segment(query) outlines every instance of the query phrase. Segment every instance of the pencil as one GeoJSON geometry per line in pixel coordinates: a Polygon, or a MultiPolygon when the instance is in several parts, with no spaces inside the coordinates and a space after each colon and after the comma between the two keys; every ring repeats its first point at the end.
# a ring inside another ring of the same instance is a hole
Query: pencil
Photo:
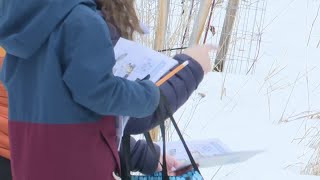
{"type": "Polygon", "coordinates": [[[165,82],[176,74],[189,64],[188,60],[187,62],[186,60],[185,62],[181,64],[169,73],[159,80],[156,84],[158,86],[160,86],[165,82]]]}

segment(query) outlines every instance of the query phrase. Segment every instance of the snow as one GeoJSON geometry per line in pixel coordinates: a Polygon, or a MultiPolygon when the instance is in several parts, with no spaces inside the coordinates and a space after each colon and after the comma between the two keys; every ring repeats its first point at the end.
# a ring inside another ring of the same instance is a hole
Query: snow
{"type": "MultiPolygon", "coordinates": [[[[188,127],[184,132],[187,139],[196,139],[219,138],[233,150],[265,150],[266,152],[253,158],[245,163],[223,167],[217,175],[217,179],[236,179],[255,179],[260,175],[264,178],[278,177],[287,175],[293,176],[299,174],[306,162],[303,158],[307,160],[310,156],[299,158],[305,151],[310,153],[313,150],[292,141],[296,138],[301,137],[304,131],[300,131],[300,127],[304,120],[283,123],[279,123],[283,110],[287,103],[287,98],[292,90],[292,86],[285,89],[271,97],[270,105],[271,109],[269,114],[268,99],[263,85],[264,79],[254,76],[249,76],[227,75],[228,80],[224,84],[226,91],[226,95],[221,98],[221,85],[225,77],[217,73],[211,73],[206,78],[206,82],[197,92],[205,92],[207,95],[199,104],[195,113],[188,127]],[[282,98],[284,94],[286,98],[282,98]]],[[[303,91],[303,83],[297,83],[295,89],[298,89],[293,94],[285,115],[290,115],[294,110],[299,109],[306,111],[309,107],[304,106],[300,98],[303,91]]],[[[192,111],[194,104],[197,104],[199,98],[196,93],[195,96],[185,107],[188,111],[192,111]]],[[[180,126],[183,129],[185,123],[191,115],[185,114],[180,122],[180,126]]],[[[209,178],[213,175],[217,168],[203,170],[209,178]]],[[[178,119],[183,111],[183,107],[176,115],[178,119]]],[[[316,100],[312,107],[320,107],[316,100]]]]}
{"type": "MultiPolygon", "coordinates": [[[[312,33],[309,47],[307,43],[312,23],[315,16],[317,7],[320,3],[319,1],[296,1],[288,0],[280,1],[270,0],[267,15],[267,28],[265,32],[261,56],[257,64],[256,73],[248,76],[244,75],[211,73],[207,75],[199,89],[184,107],[179,110],[175,116],[178,121],[186,139],[198,139],[219,138],[233,150],[265,150],[265,152],[251,159],[244,163],[212,168],[202,170],[205,179],[211,179],[214,175],[214,179],[233,180],[237,179],[254,180],[286,179],[295,180],[307,180],[320,179],[320,177],[303,175],[303,171],[314,151],[308,143],[311,135],[304,137],[311,127],[319,127],[320,119],[313,119],[303,118],[295,120],[294,115],[302,116],[304,112],[320,112],[320,49],[316,47],[316,39],[320,40],[320,38],[312,33]],[[198,93],[203,93],[207,96],[201,99],[198,93]],[[303,137],[303,141],[299,140],[303,137]]],[[[313,28],[314,32],[320,32],[320,20],[318,20],[313,28]]],[[[178,138],[173,135],[173,139],[178,138]]]]}

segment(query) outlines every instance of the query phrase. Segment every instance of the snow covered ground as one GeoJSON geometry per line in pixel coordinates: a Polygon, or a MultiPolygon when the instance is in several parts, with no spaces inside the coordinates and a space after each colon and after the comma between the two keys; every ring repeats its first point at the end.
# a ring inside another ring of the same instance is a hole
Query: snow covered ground
{"type": "MultiPolygon", "coordinates": [[[[212,73],[206,79],[206,83],[200,88],[199,92],[207,94],[205,98],[199,101],[200,97],[196,94],[186,107],[187,109],[182,116],[180,123],[180,127],[184,130],[184,125],[189,121],[193,111],[196,108],[195,112],[188,126],[184,131],[187,139],[195,139],[218,138],[228,145],[234,150],[265,150],[266,152],[255,157],[244,163],[223,167],[217,175],[215,179],[281,179],[280,177],[299,175],[313,151],[303,143],[301,144],[293,140],[302,137],[304,133],[305,119],[283,123],[279,123],[283,114],[284,118],[309,110],[307,99],[304,95],[306,90],[303,82],[296,83],[294,90],[289,101],[288,100],[293,88],[292,86],[274,92],[268,96],[267,91],[268,86],[264,82],[264,78],[229,75],[225,85],[225,95],[221,98],[221,88],[224,77],[216,73],[212,73]],[[270,108],[267,102],[270,101],[270,108]],[[287,107],[286,111],[283,110],[287,107]]],[[[208,177],[212,177],[219,168],[204,169],[204,174],[208,177]]],[[[316,101],[316,96],[310,97],[311,104],[310,109],[316,109],[316,107],[320,107],[320,103],[316,101]]],[[[179,120],[183,112],[183,108],[176,116],[179,120]]],[[[295,78],[292,80],[287,82],[294,84],[295,78]]]]}
{"type": "Polygon", "coordinates": [[[262,57],[258,61],[255,75],[246,76],[212,73],[207,76],[199,89],[186,105],[175,115],[181,128],[184,132],[186,139],[196,139],[219,138],[233,150],[265,150],[265,153],[259,155],[244,163],[202,170],[206,179],[241,180],[271,180],[275,179],[306,180],[320,179],[320,177],[301,175],[314,150],[307,143],[311,134],[300,142],[301,139],[311,127],[319,128],[320,119],[300,118],[305,115],[316,112],[320,113],[320,49],[315,47],[320,38],[320,19],[313,21],[317,11],[320,1],[312,0],[305,1],[285,0],[281,1],[269,0],[265,33],[261,53],[262,57]],[[206,93],[206,98],[201,98],[198,93],[206,93]],[[307,47],[310,32],[310,42],[307,47]]]}

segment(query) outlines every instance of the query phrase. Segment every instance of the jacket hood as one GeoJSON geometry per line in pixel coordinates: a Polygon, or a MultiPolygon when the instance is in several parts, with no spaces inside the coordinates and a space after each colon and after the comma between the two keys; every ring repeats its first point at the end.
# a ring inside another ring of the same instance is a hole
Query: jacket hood
{"type": "Polygon", "coordinates": [[[0,45],[6,49],[7,53],[21,58],[26,59],[35,53],[43,44],[54,30],[63,20],[74,7],[82,3],[87,3],[93,7],[95,7],[94,1],[90,0],[0,0],[0,45]]]}

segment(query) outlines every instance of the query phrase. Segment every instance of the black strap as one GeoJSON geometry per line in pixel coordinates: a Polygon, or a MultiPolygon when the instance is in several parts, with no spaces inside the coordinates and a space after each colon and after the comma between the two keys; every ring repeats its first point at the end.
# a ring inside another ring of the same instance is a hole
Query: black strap
{"type": "Polygon", "coordinates": [[[190,151],[185,141],[179,128],[178,127],[178,126],[172,115],[170,115],[170,120],[171,118],[172,123],[174,126],[181,141],[186,151],[190,161],[195,171],[196,171],[201,175],[200,171],[190,151]]]}
{"type": "Polygon", "coordinates": [[[122,156],[120,157],[121,159],[121,179],[124,180],[131,180],[131,176],[130,171],[131,164],[130,141],[130,135],[124,135],[122,138],[121,147],[122,151],[121,152],[122,156]]]}
{"type": "Polygon", "coordinates": [[[179,128],[173,116],[173,114],[171,110],[168,102],[165,96],[164,99],[166,106],[165,105],[166,109],[166,112],[167,110],[170,119],[183,145],[186,151],[190,161],[195,171],[196,171],[201,175],[200,171],[190,151],[187,145],[179,128]]]}
{"type": "Polygon", "coordinates": [[[164,122],[163,120],[160,124],[160,128],[163,142],[163,155],[162,159],[163,157],[162,172],[162,179],[165,180],[169,180],[168,172],[167,169],[166,154],[166,144],[165,127],[164,122]]]}
{"type": "MultiPolygon", "coordinates": [[[[121,153],[120,159],[121,163],[121,179],[124,180],[131,180],[131,159],[130,140],[130,135],[126,134],[125,133],[122,137],[120,150],[121,149],[120,153],[121,153]]],[[[149,79],[151,75],[147,75],[146,77],[142,79],[143,80],[138,79],[135,81],[140,81],[149,79]]],[[[154,152],[156,155],[156,151],[153,142],[151,147],[149,144],[150,147],[154,152]]],[[[149,133],[149,138],[147,134],[146,134],[145,135],[146,139],[148,138],[152,139],[149,133]]]]}
{"type": "MultiPolygon", "coordinates": [[[[171,110],[170,105],[168,102],[166,97],[164,96],[162,96],[162,98],[165,110],[171,121],[182,143],[187,153],[189,159],[195,171],[197,171],[201,176],[201,173],[187,145],[179,128],[173,116],[173,114],[171,110]]],[[[166,161],[165,156],[166,158],[166,152],[165,125],[164,126],[165,121],[161,120],[160,125],[161,132],[163,143],[163,165],[162,163],[163,172],[162,170],[163,175],[163,179],[167,177],[167,170],[166,161]]],[[[145,135],[146,140],[150,148],[156,153],[154,145],[152,141],[152,139],[149,132],[148,133],[144,133],[145,135]]]]}

